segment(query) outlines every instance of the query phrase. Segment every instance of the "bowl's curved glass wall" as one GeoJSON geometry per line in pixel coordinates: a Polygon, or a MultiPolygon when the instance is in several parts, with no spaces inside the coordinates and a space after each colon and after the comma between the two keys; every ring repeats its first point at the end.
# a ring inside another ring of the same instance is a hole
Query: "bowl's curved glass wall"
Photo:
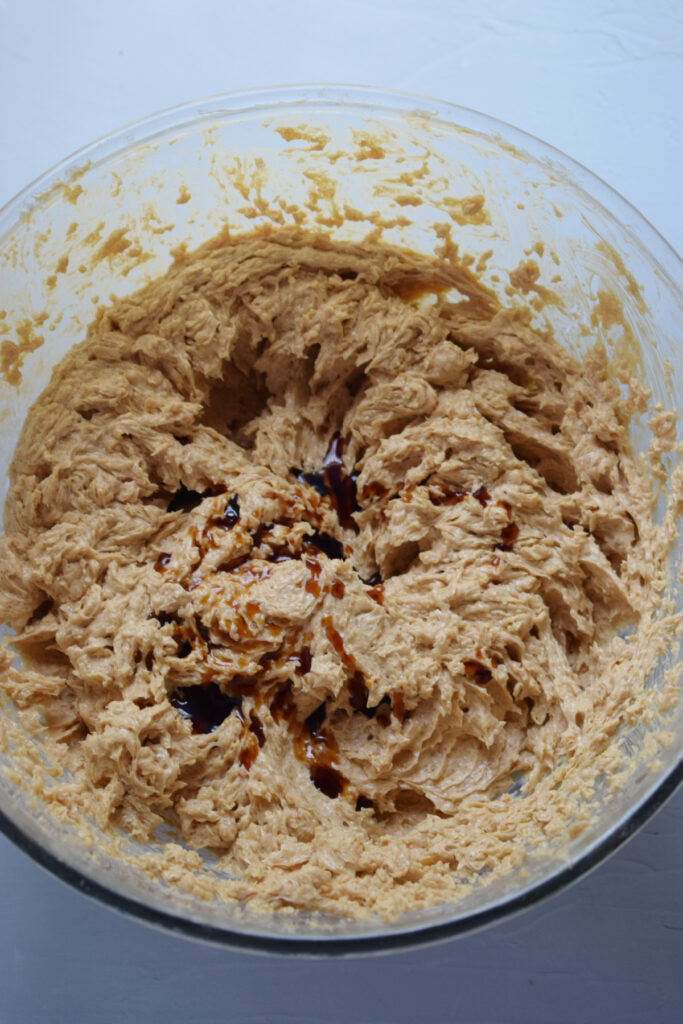
{"type": "MultiPolygon", "coordinates": [[[[667,409],[683,391],[683,363],[677,353],[683,333],[682,273],[680,260],[636,211],[587,171],[531,137],[470,111],[416,97],[351,88],[302,87],[220,97],[164,113],[100,141],[53,170],[0,211],[0,339],[3,377],[0,381],[0,496],[4,498],[7,472],[26,412],[47,382],[52,366],[82,337],[96,307],[129,292],[164,272],[181,247],[194,248],[226,226],[236,233],[266,223],[303,223],[357,241],[381,225],[386,241],[430,252],[450,234],[461,254],[481,264],[483,280],[505,297],[516,297],[509,273],[530,258],[538,265],[537,285],[553,292],[558,302],[539,302],[536,316],[572,351],[579,354],[600,337],[609,349],[630,359],[667,409]],[[599,317],[600,292],[610,292],[622,306],[618,317],[599,317]]],[[[237,907],[207,903],[184,894],[109,855],[95,833],[86,847],[29,798],[10,748],[1,753],[0,806],[6,830],[47,866],[119,907],[192,935],[273,950],[281,939],[306,952],[369,948],[426,939],[480,925],[559,887],[615,847],[672,788],[681,771],[683,704],[666,724],[675,737],[654,762],[639,757],[646,733],[662,727],[657,719],[618,738],[632,752],[634,771],[617,792],[607,797],[591,827],[566,846],[559,862],[555,851],[537,851],[520,873],[474,888],[465,900],[387,922],[253,916],[237,907]]],[[[645,416],[633,424],[634,443],[644,449],[650,436],[645,416]]],[[[671,649],[650,683],[656,689],[680,653],[671,649]]],[[[672,597],[681,606],[679,590],[672,584],[672,597]]],[[[136,843],[121,839],[134,855],[136,843]]]]}

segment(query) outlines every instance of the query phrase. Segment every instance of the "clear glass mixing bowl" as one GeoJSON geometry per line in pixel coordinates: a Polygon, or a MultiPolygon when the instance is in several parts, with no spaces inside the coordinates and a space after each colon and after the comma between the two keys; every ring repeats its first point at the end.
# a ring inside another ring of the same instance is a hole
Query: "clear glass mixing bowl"
{"type": "MultiPolygon", "coordinates": [[[[549,322],[568,349],[581,354],[599,335],[611,351],[627,351],[623,322],[632,333],[630,357],[666,409],[682,394],[683,280],[681,261],[651,226],[604,183],[559,152],[513,128],[472,111],[422,97],[353,87],[303,86],[221,96],[164,112],[98,141],[45,174],[0,211],[0,337],[4,378],[0,383],[0,498],[7,492],[6,474],[27,409],[47,383],[52,367],[82,335],[97,305],[129,292],[166,270],[177,246],[195,247],[228,224],[233,232],[251,229],[276,215],[289,224],[293,207],[306,208],[309,222],[347,240],[362,240],[378,218],[384,220],[386,241],[432,252],[444,221],[453,226],[461,253],[476,259],[491,250],[483,279],[503,295],[511,271],[532,253],[540,269],[539,283],[555,290],[562,303],[539,309],[539,323],[549,322]],[[603,316],[587,338],[579,325],[591,322],[601,290],[613,293],[622,305],[622,325],[603,316]],[[468,197],[483,195],[488,216],[479,217],[468,197]]],[[[234,905],[201,901],[107,853],[94,830],[89,845],[79,842],[71,828],[51,818],[30,794],[30,782],[10,747],[0,754],[0,827],[27,853],[66,882],[120,910],[186,936],[264,952],[350,954],[415,945],[475,929],[528,906],[574,880],[614,850],[671,794],[683,775],[683,701],[664,723],[674,736],[654,761],[639,756],[648,735],[663,727],[659,718],[620,732],[615,740],[629,752],[633,769],[615,793],[596,796],[596,814],[586,831],[557,850],[531,851],[525,866],[490,884],[474,885],[465,900],[407,914],[395,921],[316,918],[306,914],[261,916],[234,905]]],[[[680,650],[671,648],[649,680],[654,692],[663,685],[665,671],[680,659],[680,650]]],[[[642,450],[650,439],[645,416],[633,424],[634,444],[642,450]]],[[[681,609],[681,586],[672,582],[671,597],[681,609]]],[[[145,850],[125,838],[132,860],[145,850]]],[[[680,543],[672,553],[672,566],[680,565],[680,543]]],[[[6,704],[1,714],[10,719],[14,710],[6,704]]]]}

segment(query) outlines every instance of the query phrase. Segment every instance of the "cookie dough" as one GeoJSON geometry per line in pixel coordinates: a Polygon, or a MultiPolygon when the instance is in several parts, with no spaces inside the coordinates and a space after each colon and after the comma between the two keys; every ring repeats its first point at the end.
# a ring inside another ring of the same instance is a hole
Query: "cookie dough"
{"type": "Polygon", "coordinates": [[[1,545],[0,617],[13,627],[25,668],[9,672],[4,686],[68,781],[68,803],[103,829],[121,829],[145,843],[170,828],[180,847],[212,852],[227,881],[222,890],[260,907],[320,909],[348,915],[391,914],[452,898],[456,883],[518,864],[527,849],[581,821],[580,796],[589,796],[595,759],[642,699],[664,574],[665,541],[654,524],[651,483],[631,451],[619,391],[599,345],[580,364],[532,326],[529,310],[503,307],[453,256],[424,257],[375,244],[354,247],[293,230],[218,239],[176,263],[165,277],[100,312],[85,341],[65,358],[28,417],[15,457],[1,545]]]}

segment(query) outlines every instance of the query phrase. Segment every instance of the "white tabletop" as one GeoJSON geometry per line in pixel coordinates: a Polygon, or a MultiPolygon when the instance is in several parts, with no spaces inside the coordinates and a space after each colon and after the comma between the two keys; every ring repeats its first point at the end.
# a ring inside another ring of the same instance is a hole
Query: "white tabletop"
{"type": "MultiPolygon", "coordinates": [[[[610,5],[591,0],[351,0],[333,5],[321,0],[191,0],[120,0],[108,5],[85,0],[0,0],[0,148],[0,204],[52,164],[102,134],[163,107],[227,90],[304,81],[349,82],[410,90],[473,107],[536,134],[585,164],[629,199],[680,252],[683,248],[681,100],[683,96],[683,9],[677,0],[626,0],[610,5]]],[[[574,887],[510,922],[434,948],[377,958],[317,963],[235,954],[167,936],[91,902],[49,876],[0,838],[0,1024],[145,1021],[256,1024],[378,1024],[476,1022],[680,1021],[683,987],[683,790],[625,848],[574,887]]]]}

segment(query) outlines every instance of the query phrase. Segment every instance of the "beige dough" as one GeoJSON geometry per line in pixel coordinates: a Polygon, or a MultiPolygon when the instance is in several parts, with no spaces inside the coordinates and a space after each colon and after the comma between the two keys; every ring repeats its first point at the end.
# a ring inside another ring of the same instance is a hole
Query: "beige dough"
{"type": "Polygon", "coordinates": [[[189,848],[212,851],[237,880],[229,893],[263,907],[305,907],[350,915],[391,914],[451,898],[457,883],[506,869],[535,844],[581,820],[577,794],[589,795],[594,763],[621,721],[638,711],[653,650],[654,618],[664,578],[664,539],[654,525],[651,486],[630,450],[617,390],[598,346],[581,365],[531,328],[528,311],[504,308],[458,263],[374,246],[347,246],[291,231],[216,240],[172,267],[168,275],[100,313],[83,343],[65,358],[28,418],[14,461],[0,561],[0,617],[14,628],[26,668],[3,684],[69,778],[69,801],[103,828],[121,828],[144,842],[165,822],[189,848]],[[629,640],[618,632],[624,623],[639,627],[629,640]]]}

